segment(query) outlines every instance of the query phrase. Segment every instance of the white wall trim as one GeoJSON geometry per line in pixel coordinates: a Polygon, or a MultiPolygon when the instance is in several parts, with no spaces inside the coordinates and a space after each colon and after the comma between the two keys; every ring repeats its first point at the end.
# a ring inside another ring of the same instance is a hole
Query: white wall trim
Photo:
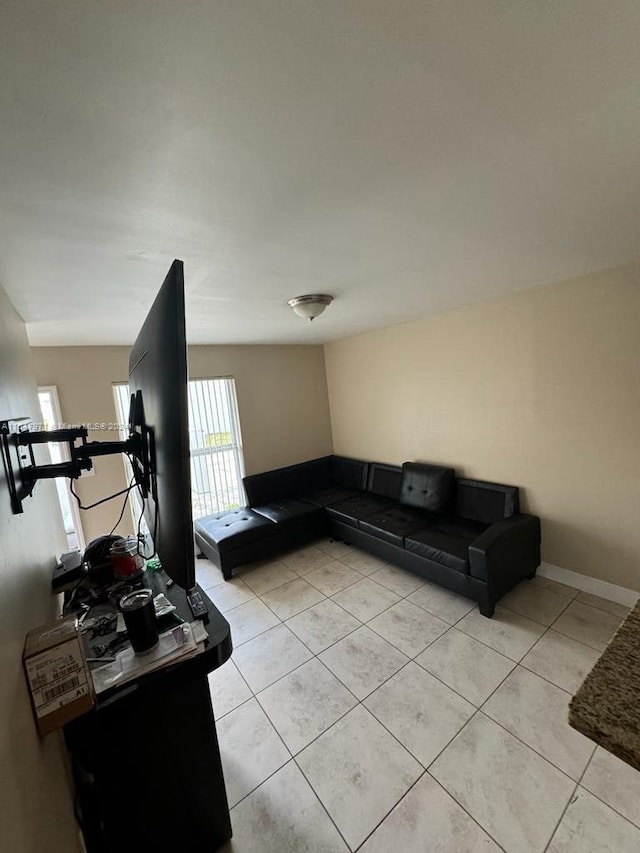
{"type": "Polygon", "coordinates": [[[631,607],[636,604],[640,596],[640,592],[629,589],[589,576],[548,563],[542,562],[537,571],[540,576],[565,584],[608,600],[631,607]]]}

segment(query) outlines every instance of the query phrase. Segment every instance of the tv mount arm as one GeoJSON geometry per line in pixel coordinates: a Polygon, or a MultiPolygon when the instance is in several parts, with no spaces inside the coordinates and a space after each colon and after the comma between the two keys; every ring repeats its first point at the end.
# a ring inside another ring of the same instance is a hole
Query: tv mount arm
{"type": "Polygon", "coordinates": [[[132,431],[127,439],[121,441],[87,442],[88,430],[84,426],[48,431],[30,431],[28,418],[0,420],[0,442],[13,513],[18,514],[23,512],[22,502],[32,494],[38,480],[64,477],[77,480],[85,470],[92,470],[92,457],[124,453],[133,458],[136,481],[146,498],[150,487],[150,472],[148,432],[144,427],[139,431],[132,431]],[[69,461],[38,465],[35,460],[34,445],[48,443],[68,444],[69,461]]]}

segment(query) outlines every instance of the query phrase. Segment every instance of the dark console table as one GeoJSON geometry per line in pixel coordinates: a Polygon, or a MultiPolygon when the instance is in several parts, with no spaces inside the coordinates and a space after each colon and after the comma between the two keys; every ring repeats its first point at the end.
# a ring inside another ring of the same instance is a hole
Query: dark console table
{"type": "MultiPolygon", "coordinates": [[[[183,849],[214,851],[231,837],[232,832],[207,675],[231,656],[232,644],[229,624],[203,593],[210,614],[204,652],[100,694],[95,709],[65,726],[65,736],[76,786],[76,813],[83,830],[87,853],[172,852],[183,849]]],[[[165,592],[185,622],[192,619],[183,590],[173,586],[165,592]]],[[[86,640],[88,655],[92,655],[92,643],[86,640]]],[[[110,639],[101,637],[93,644],[110,639]]]]}

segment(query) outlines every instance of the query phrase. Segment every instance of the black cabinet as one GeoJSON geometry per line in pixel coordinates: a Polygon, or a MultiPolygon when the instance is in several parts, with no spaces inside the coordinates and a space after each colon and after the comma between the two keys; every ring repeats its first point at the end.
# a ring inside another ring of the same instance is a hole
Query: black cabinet
{"type": "MultiPolygon", "coordinates": [[[[215,850],[231,837],[231,826],[207,674],[231,655],[231,639],[228,623],[206,598],[209,609],[208,640],[203,653],[100,695],[96,709],[65,726],[65,738],[70,755],[76,787],[76,813],[83,831],[87,853],[125,853],[152,850],[156,853],[174,851],[185,844],[191,849],[215,850]]],[[[176,590],[168,594],[180,611],[186,608],[183,591],[176,590]]]]}

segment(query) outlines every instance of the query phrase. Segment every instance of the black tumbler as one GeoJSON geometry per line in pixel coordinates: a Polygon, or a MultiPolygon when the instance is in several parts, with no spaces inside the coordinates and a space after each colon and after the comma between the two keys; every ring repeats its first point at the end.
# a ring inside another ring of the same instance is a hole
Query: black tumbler
{"type": "Polygon", "coordinates": [[[152,589],[144,588],[130,593],[122,597],[120,601],[120,606],[133,650],[137,654],[142,654],[150,652],[158,645],[159,635],[155,612],[152,589]]]}

